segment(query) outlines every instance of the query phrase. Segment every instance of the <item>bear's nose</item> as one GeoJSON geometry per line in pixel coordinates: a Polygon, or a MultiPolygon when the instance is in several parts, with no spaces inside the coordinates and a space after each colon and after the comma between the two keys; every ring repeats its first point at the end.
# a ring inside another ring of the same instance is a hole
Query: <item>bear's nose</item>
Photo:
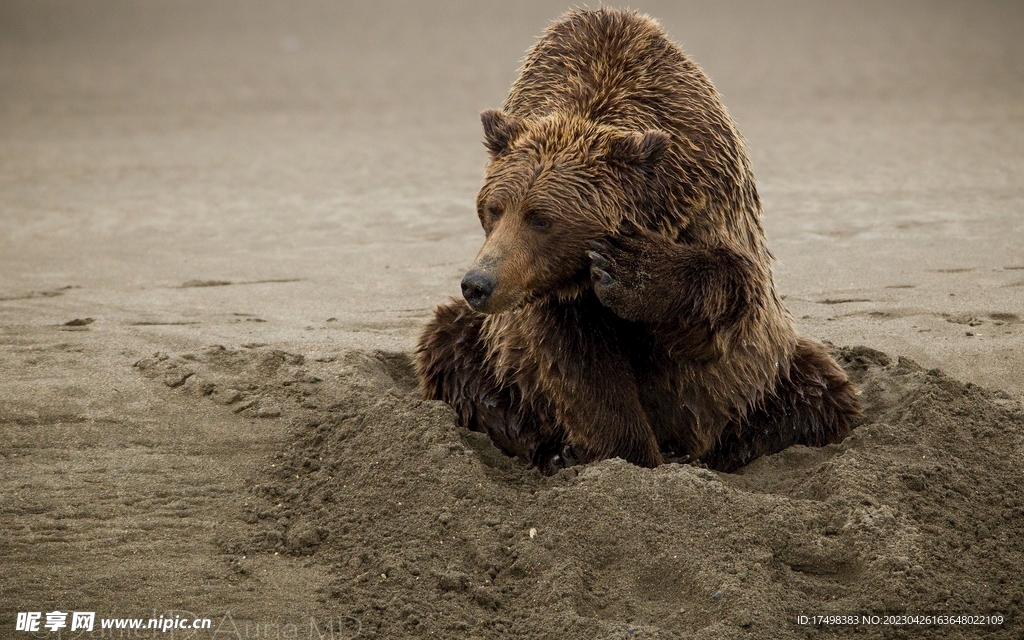
{"type": "Polygon", "coordinates": [[[483,271],[477,270],[471,270],[464,277],[461,283],[463,295],[467,302],[475,309],[477,309],[486,302],[493,292],[495,285],[494,278],[489,274],[483,271]]]}

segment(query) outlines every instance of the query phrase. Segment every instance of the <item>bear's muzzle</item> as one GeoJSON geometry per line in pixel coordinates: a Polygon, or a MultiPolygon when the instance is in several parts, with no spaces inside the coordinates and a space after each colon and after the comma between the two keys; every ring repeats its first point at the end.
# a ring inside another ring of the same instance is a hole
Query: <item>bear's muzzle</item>
{"type": "Polygon", "coordinates": [[[487,301],[491,296],[496,286],[496,282],[494,278],[490,273],[477,269],[472,269],[464,277],[461,283],[461,287],[463,295],[466,300],[474,310],[479,310],[487,301]]]}

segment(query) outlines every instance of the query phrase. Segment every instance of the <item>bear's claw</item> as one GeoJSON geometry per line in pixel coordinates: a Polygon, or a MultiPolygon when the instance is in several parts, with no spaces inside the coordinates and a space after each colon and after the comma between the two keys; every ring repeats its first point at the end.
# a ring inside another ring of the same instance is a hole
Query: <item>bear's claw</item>
{"type": "Polygon", "coordinates": [[[609,287],[615,284],[615,280],[610,274],[605,271],[596,268],[592,268],[592,272],[596,277],[597,281],[604,287],[609,287]]]}
{"type": "Polygon", "coordinates": [[[595,251],[588,251],[588,255],[592,261],[592,265],[598,269],[605,270],[609,267],[609,263],[607,259],[603,256],[595,251]]]}
{"type": "MultiPolygon", "coordinates": [[[[601,254],[596,251],[588,251],[587,254],[591,261],[591,274],[593,283],[606,288],[610,287],[616,283],[616,279],[608,272],[612,269],[612,263],[601,254]]],[[[604,248],[603,244],[596,242],[590,242],[591,246],[604,248]]]]}
{"type": "Polygon", "coordinates": [[[595,251],[588,251],[587,254],[590,258],[591,263],[590,268],[590,277],[594,284],[606,288],[615,284],[615,280],[607,270],[612,265],[605,257],[595,251]]]}
{"type": "Polygon", "coordinates": [[[550,461],[550,467],[553,473],[561,469],[567,468],[578,464],[578,460],[572,445],[565,445],[560,453],[553,456],[550,461]]]}

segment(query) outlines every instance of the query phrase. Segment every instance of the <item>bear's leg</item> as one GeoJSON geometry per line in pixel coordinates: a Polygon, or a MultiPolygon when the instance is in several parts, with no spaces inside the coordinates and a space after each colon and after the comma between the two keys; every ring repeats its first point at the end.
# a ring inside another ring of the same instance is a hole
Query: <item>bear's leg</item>
{"type": "Polygon", "coordinates": [[[797,443],[816,447],[841,441],[853,426],[860,413],[856,389],[823,345],[799,336],[788,377],[780,378],[772,395],[766,398],[762,406],[752,410],[744,419],[738,420],[727,427],[718,446],[701,460],[719,471],[732,471],[761,456],[775,453],[797,443]]]}
{"type": "Polygon", "coordinates": [[[568,465],[618,457],[640,466],[653,467],[664,463],[658,443],[641,402],[637,377],[628,355],[630,345],[623,342],[623,335],[635,330],[605,310],[592,295],[580,305],[552,305],[536,320],[537,333],[534,353],[544,374],[539,382],[552,406],[556,422],[565,434],[566,446],[561,455],[561,464],[568,465]]]}
{"type": "Polygon", "coordinates": [[[485,361],[485,349],[480,340],[480,330],[484,316],[474,311],[462,300],[452,300],[449,304],[439,306],[432,321],[426,326],[419,340],[416,352],[416,366],[425,399],[443,400],[454,408],[463,427],[488,434],[497,447],[509,455],[516,456],[541,467],[562,449],[562,439],[553,434],[542,434],[540,428],[542,421],[522,402],[516,388],[499,384],[494,374],[485,361]]]}

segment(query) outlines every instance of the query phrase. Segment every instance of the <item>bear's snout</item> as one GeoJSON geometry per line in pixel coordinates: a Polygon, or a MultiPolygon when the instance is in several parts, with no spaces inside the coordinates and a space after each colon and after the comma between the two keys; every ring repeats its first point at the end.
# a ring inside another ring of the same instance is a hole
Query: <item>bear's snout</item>
{"type": "Polygon", "coordinates": [[[464,277],[461,283],[462,292],[465,299],[474,310],[479,310],[482,305],[489,299],[495,288],[496,283],[494,277],[490,274],[484,271],[475,269],[468,272],[464,277]]]}

